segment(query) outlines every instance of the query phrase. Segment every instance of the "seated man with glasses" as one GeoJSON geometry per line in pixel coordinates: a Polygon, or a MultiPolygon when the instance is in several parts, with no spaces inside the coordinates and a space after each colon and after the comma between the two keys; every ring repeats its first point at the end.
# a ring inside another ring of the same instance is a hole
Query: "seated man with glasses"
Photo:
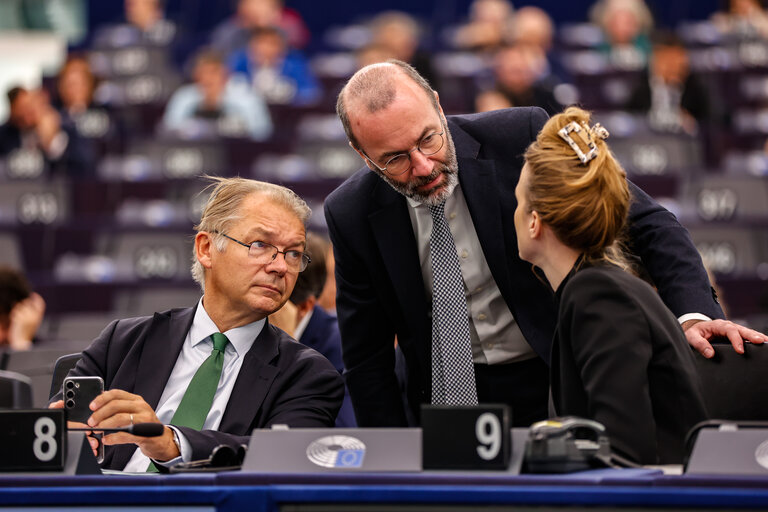
{"type": "MultiPolygon", "coordinates": [[[[101,376],[107,390],[90,404],[92,414],[87,423],[96,430],[154,421],[166,425],[163,437],[141,438],[124,432],[104,436],[106,468],[137,472],[161,470],[178,462],[207,458],[217,445],[247,446],[251,430],[283,423],[291,427],[333,427],[344,393],[342,380],[335,368],[319,353],[296,342],[283,331],[269,324],[266,317],[280,308],[290,297],[299,273],[307,267],[305,224],[311,212],[303,200],[285,187],[241,178],[213,178],[216,182],[196,230],[192,274],[204,293],[196,307],[169,310],[150,317],[114,320],[86,350],[70,376],[101,376]]],[[[63,408],[60,394],[50,407],[63,408]]]]}

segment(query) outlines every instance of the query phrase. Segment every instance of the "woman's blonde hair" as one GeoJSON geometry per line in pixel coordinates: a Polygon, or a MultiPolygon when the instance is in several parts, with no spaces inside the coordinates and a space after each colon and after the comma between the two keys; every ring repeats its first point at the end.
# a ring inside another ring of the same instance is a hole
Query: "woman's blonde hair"
{"type": "Polygon", "coordinates": [[[529,186],[525,193],[530,210],[538,212],[541,220],[549,226],[560,241],[566,245],[582,252],[586,261],[606,260],[628,268],[620,248],[620,239],[626,222],[631,198],[624,170],[610,151],[604,139],[607,135],[606,131],[598,126],[590,128],[591,113],[576,107],[570,107],[562,113],[551,118],[525,153],[525,159],[529,168],[529,186]],[[581,133],[569,132],[568,136],[581,150],[583,154],[588,154],[590,148],[583,141],[581,135],[596,146],[596,155],[584,164],[577,152],[559,132],[573,121],[579,126],[581,133]]]}

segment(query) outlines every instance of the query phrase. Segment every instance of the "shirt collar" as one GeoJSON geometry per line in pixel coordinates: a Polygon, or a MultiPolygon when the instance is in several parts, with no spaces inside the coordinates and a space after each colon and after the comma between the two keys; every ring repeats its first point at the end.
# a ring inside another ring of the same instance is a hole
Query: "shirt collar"
{"type": "MultiPolygon", "coordinates": [[[[266,318],[241,326],[231,329],[223,333],[228,339],[231,345],[240,356],[244,355],[251,347],[253,343],[264,327],[266,323],[266,318]]],[[[189,339],[193,347],[203,342],[214,333],[219,332],[218,328],[206,311],[201,298],[198,304],[189,334],[189,339]]]]}

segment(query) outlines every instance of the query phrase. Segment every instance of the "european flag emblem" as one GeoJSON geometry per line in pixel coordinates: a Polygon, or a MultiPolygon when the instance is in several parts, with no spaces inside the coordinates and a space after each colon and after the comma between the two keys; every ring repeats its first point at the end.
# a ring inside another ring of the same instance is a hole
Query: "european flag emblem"
{"type": "Polygon", "coordinates": [[[357,468],[362,467],[365,450],[363,449],[359,450],[355,449],[342,449],[337,452],[335,467],[348,468],[357,468]]]}

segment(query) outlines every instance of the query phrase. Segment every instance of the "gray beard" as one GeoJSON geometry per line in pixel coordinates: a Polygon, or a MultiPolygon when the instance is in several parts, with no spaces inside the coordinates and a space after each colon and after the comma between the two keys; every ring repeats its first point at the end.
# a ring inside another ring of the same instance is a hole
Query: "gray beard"
{"type": "Polygon", "coordinates": [[[454,144],[446,123],[445,125],[446,151],[445,163],[438,164],[429,176],[416,178],[406,183],[397,182],[383,172],[377,172],[381,178],[400,194],[428,206],[435,206],[445,201],[452,193],[458,183],[458,164],[454,144]],[[444,182],[436,193],[433,189],[425,194],[418,191],[418,188],[435,180],[441,174],[445,175],[444,182]]]}

